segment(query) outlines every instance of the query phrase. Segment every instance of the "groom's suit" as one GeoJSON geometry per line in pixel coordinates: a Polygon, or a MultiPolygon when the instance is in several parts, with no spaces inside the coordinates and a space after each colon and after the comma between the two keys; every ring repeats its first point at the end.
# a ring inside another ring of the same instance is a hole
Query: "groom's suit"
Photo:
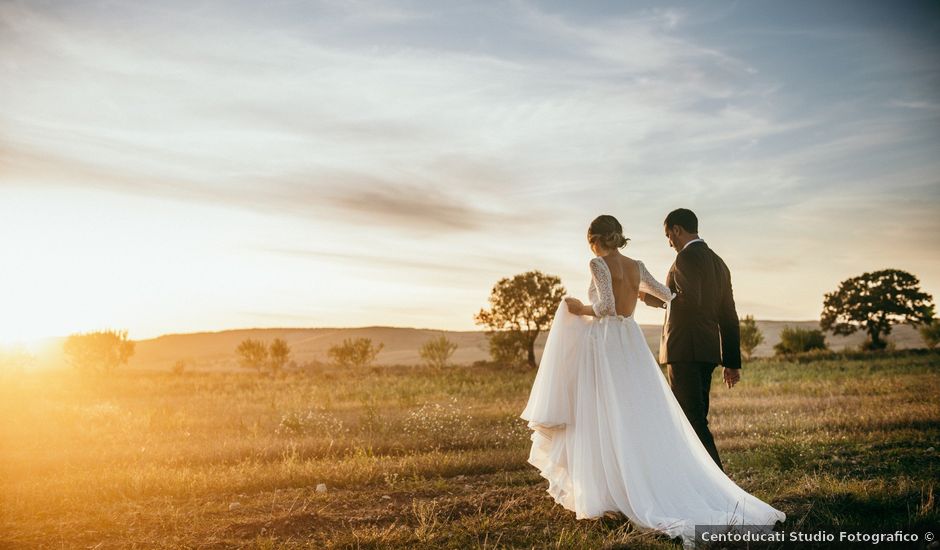
{"type": "Polygon", "coordinates": [[[731,284],[730,272],[723,260],[701,240],[689,242],[678,254],[667,276],[666,284],[677,296],[668,304],[659,354],[659,362],[667,365],[667,375],[672,391],[703,444],[718,466],[723,469],[707,420],[712,372],[718,364],[734,369],[741,368],[739,322],[735,308],[731,284]]]}

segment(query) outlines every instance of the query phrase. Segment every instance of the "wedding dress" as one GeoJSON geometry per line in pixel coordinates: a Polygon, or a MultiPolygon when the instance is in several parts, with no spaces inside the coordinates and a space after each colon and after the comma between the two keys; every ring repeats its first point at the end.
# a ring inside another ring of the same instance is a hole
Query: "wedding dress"
{"type": "MultiPolygon", "coordinates": [[[[592,278],[588,293],[596,317],[571,314],[564,299],[557,308],[527,404],[520,417],[528,421],[532,443],[528,460],[549,482],[547,492],[566,509],[576,512],[576,519],[602,517],[606,511],[621,511],[642,531],[655,530],[673,537],[681,536],[686,549],[694,547],[696,525],[733,526],[752,525],[759,531],[770,532],[776,521],[785,521],[787,515],[741,489],[717,466],[700,441],[670,389],[634,317],[616,314],[611,275],[606,261],[598,256],[590,260],[592,278]]],[[[674,296],[670,289],[658,282],[638,260],[641,279],[639,290],[669,302],[674,296]]]]}

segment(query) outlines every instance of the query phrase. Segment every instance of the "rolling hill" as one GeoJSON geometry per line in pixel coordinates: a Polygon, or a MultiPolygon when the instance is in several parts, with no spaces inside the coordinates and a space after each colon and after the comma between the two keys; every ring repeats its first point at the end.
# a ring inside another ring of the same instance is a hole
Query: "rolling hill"
{"type": "MultiPolygon", "coordinates": [[[[484,331],[450,331],[395,327],[373,326],[356,328],[267,328],[245,329],[165,335],[155,338],[136,341],[135,353],[129,363],[130,369],[169,369],[177,360],[186,359],[190,369],[221,370],[239,368],[234,351],[241,340],[249,338],[271,341],[275,338],[283,338],[291,347],[293,359],[299,364],[311,361],[328,361],[327,352],[330,346],[341,343],[344,339],[364,337],[385,345],[376,360],[376,364],[414,364],[420,362],[419,349],[426,340],[443,334],[459,346],[452,359],[455,364],[465,365],[488,358],[488,344],[484,331]]],[[[779,334],[784,326],[798,326],[804,328],[818,328],[817,321],[757,321],[766,341],[755,351],[758,356],[773,355],[773,345],[779,341],[779,334]]],[[[47,340],[44,350],[36,355],[39,367],[56,367],[66,363],[61,348],[62,338],[47,340]]],[[[889,337],[899,349],[924,346],[918,332],[910,326],[897,326],[889,337]]],[[[848,337],[827,335],[827,342],[834,351],[857,346],[865,339],[863,334],[857,333],[848,337]]],[[[643,325],[642,328],[653,352],[658,352],[661,325],[643,325]]],[[[535,355],[540,356],[548,333],[542,333],[537,342],[535,355]]]]}

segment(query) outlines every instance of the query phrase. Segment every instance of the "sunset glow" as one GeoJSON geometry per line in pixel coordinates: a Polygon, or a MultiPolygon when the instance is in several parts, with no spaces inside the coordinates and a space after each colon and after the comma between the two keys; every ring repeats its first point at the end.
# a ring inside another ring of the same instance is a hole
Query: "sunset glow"
{"type": "MultiPolygon", "coordinates": [[[[661,219],[673,207],[692,207],[702,220],[702,237],[730,263],[740,312],[764,319],[816,319],[823,296],[845,277],[891,266],[918,274],[926,291],[940,296],[938,121],[937,40],[903,11],[872,5],[846,20],[807,8],[806,18],[731,3],[719,17],[692,4],[669,9],[567,11],[527,2],[504,5],[402,7],[395,3],[264,5],[54,3],[43,6],[0,2],[0,245],[7,268],[0,271],[0,342],[110,327],[127,327],[132,338],[235,327],[388,325],[468,330],[497,279],[534,269],[560,276],[568,291],[584,300],[589,279],[585,226],[600,212],[618,216],[632,240],[625,250],[663,278],[674,256],[662,236],[661,219]]],[[[662,313],[639,308],[640,322],[661,323],[662,313]]]]}
{"type": "Polygon", "coordinates": [[[721,544],[824,549],[840,542],[929,548],[940,518],[936,496],[940,405],[940,0],[485,1],[419,0],[0,0],[0,548],[276,548],[283,550],[474,548],[688,548],[721,544]]]}

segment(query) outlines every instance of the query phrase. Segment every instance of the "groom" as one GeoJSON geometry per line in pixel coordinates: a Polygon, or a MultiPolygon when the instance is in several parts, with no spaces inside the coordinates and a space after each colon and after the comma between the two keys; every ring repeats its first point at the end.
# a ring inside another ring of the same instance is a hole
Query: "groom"
{"type": "MultiPolygon", "coordinates": [[[[677,295],[666,307],[667,311],[661,343],[659,362],[667,365],[667,377],[672,391],[704,446],[718,466],[724,470],[707,420],[712,373],[718,364],[723,364],[723,380],[730,389],[740,378],[741,365],[739,323],[734,303],[729,270],[723,261],[698,235],[698,219],[691,210],[680,208],[669,213],[664,222],[665,233],[670,245],[678,254],[667,276],[666,284],[677,295]]],[[[662,307],[662,302],[647,294],[643,301],[654,307],[662,307]]]]}

